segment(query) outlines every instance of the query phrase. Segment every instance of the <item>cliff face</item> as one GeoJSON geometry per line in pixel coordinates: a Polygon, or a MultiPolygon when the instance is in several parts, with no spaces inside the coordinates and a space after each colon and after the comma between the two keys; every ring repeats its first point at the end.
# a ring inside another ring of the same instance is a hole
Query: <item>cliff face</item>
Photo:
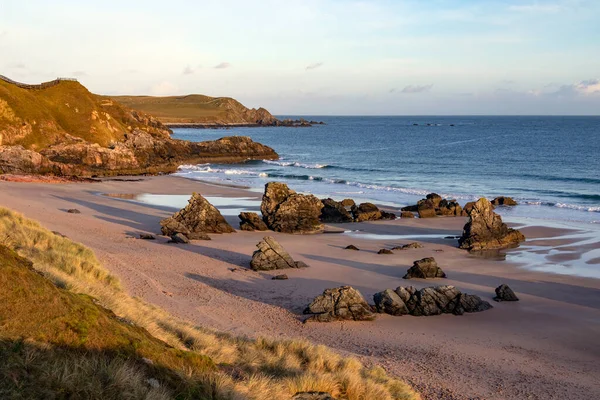
{"type": "Polygon", "coordinates": [[[273,125],[279,121],[264,108],[254,109],[249,109],[235,99],[223,97],[218,98],[200,95],[187,95],[185,96],[155,97],[147,96],[115,96],[111,98],[131,108],[142,112],[149,113],[165,124],[195,124],[218,125],[232,125],[236,124],[251,125],[273,125]]]}
{"type": "MultiPolygon", "coordinates": [[[[170,139],[170,129],[152,116],[126,107],[114,100],[92,94],[78,82],[62,81],[47,87],[24,88],[0,79],[0,173],[24,173],[90,176],[171,172],[183,163],[220,162],[234,162],[249,159],[273,159],[278,157],[272,148],[254,142],[248,137],[232,137],[210,142],[194,143],[170,139]]],[[[260,115],[260,110],[255,110],[256,115],[260,115]]]]}

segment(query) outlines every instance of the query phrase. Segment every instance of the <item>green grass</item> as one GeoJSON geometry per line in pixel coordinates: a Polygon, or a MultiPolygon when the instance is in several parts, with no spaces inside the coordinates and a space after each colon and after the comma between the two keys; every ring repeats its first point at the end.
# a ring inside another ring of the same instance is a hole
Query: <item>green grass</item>
{"type": "Polygon", "coordinates": [[[0,247],[0,267],[0,333],[0,358],[10,362],[0,363],[0,398],[44,398],[44,390],[54,393],[71,393],[61,398],[164,398],[232,400],[245,399],[264,400],[287,399],[299,391],[325,391],[340,399],[357,400],[412,400],[420,398],[408,385],[387,375],[382,368],[367,368],[355,358],[343,357],[324,346],[312,344],[304,340],[250,339],[212,331],[190,324],[136,298],[129,297],[121,288],[117,279],[104,269],[91,250],[42,228],[38,223],[9,210],[0,208],[0,247]],[[20,397],[11,395],[36,389],[31,382],[39,383],[39,391],[35,395],[20,397]],[[149,387],[147,381],[152,377],[162,384],[157,390],[149,387]],[[45,278],[33,272],[32,268],[44,274],[45,278]],[[150,366],[140,358],[153,360],[150,366]],[[132,393],[126,396],[119,397],[118,393],[132,393]],[[3,388],[10,395],[2,396],[3,388]],[[29,259],[32,264],[28,267],[25,258],[29,259]],[[47,278],[60,287],[53,286],[47,278]]]}

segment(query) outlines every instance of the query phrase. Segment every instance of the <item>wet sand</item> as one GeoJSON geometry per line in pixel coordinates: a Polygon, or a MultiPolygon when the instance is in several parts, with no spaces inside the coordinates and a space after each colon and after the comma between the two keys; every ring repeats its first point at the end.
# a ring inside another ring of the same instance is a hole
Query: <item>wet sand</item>
{"type": "MultiPolygon", "coordinates": [[[[287,282],[270,280],[273,273],[259,273],[247,269],[255,244],[266,234],[259,232],[240,232],[224,235],[211,235],[212,241],[196,241],[189,245],[171,245],[164,236],[150,242],[136,239],[140,233],[159,233],[159,221],[173,213],[173,208],[133,202],[128,199],[103,196],[99,193],[142,194],[146,193],[188,195],[195,191],[207,196],[260,198],[260,194],[238,188],[215,186],[175,177],[148,177],[142,180],[63,184],[0,182],[0,205],[19,211],[44,225],[92,248],[106,267],[119,277],[128,292],[202,326],[247,336],[302,337],[360,357],[367,362],[382,364],[392,373],[408,381],[428,399],[600,399],[600,279],[532,271],[522,267],[529,261],[517,256],[530,246],[527,254],[579,260],[594,267],[599,237],[584,238],[575,230],[529,226],[522,229],[529,241],[522,248],[510,250],[505,261],[474,257],[456,248],[456,241],[443,238],[460,234],[465,218],[410,219],[331,226],[360,232],[301,236],[271,233],[295,259],[306,262],[311,268],[285,271],[290,278],[287,282]],[[494,306],[492,310],[458,317],[450,315],[423,317],[380,315],[375,322],[303,323],[302,311],[309,301],[325,289],[346,284],[354,286],[370,301],[373,294],[384,289],[411,285],[418,288],[449,283],[466,292],[479,295],[494,306]],[[433,255],[449,279],[405,281],[401,278],[414,260],[433,255]],[[493,303],[494,289],[501,283],[507,283],[522,300],[515,303],[493,303]],[[377,255],[377,250],[411,242],[423,242],[423,248],[395,252],[391,255],[377,255]],[[349,243],[361,248],[359,252],[343,250],[349,243]],[[82,214],[66,214],[69,208],[78,208],[82,214]]],[[[226,216],[233,226],[238,227],[237,216],[226,216]]]]}

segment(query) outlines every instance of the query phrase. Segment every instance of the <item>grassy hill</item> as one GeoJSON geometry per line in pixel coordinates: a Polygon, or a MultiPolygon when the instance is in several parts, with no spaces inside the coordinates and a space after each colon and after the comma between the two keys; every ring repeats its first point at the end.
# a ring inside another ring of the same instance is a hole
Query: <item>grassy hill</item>
{"type": "Polygon", "coordinates": [[[205,124],[209,125],[246,124],[259,124],[270,125],[276,120],[268,111],[262,108],[257,109],[249,109],[236,100],[225,97],[212,97],[201,95],[188,95],[184,96],[157,97],[147,96],[112,96],[111,98],[133,109],[152,115],[164,124],[205,124]]]}
{"type": "Polygon", "coordinates": [[[117,279],[102,266],[91,250],[45,228],[21,215],[0,207],[0,336],[0,398],[15,399],[43,398],[76,399],[147,399],[278,400],[290,399],[299,391],[327,391],[338,399],[418,400],[419,396],[408,385],[389,376],[380,367],[368,368],[354,358],[342,357],[326,347],[298,340],[249,339],[211,331],[186,323],[138,299],[129,297],[122,289],[117,279]]]}

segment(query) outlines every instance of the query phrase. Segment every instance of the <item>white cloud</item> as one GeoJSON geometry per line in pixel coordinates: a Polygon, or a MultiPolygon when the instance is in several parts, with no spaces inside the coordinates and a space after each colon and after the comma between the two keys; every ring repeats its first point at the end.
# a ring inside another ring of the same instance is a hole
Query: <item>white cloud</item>
{"type": "Polygon", "coordinates": [[[428,85],[409,85],[403,88],[401,92],[404,93],[421,93],[430,91],[433,85],[434,84],[430,84],[428,85]]]}
{"type": "Polygon", "coordinates": [[[306,70],[311,70],[316,69],[322,66],[324,64],[321,62],[316,62],[318,63],[313,63],[305,67],[306,70]]]}
{"type": "Polygon", "coordinates": [[[231,67],[231,64],[228,62],[222,62],[214,66],[215,69],[226,69],[231,67]]]}

